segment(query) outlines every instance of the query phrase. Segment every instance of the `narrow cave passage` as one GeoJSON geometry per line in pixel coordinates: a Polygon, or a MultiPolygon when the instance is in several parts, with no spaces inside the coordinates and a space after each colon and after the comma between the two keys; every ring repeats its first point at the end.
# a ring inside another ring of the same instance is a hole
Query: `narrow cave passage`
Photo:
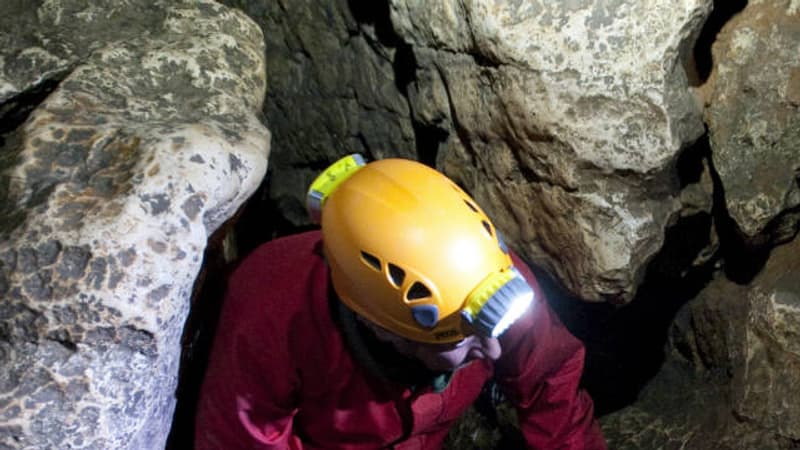
{"type": "MultiPolygon", "coordinates": [[[[569,329],[587,345],[587,358],[583,384],[594,397],[598,415],[603,416],[623,409],[635,403],[641,392],[660,370],[671,351],[670,332],[679,313],[710,281],[722,263],[730,278],[745,283],[759,272],[769,255],[768,249],[750,247],[740,239],[724,208],[724,188],[716,177],[710,155],[711,151],[707,135],[685,151],[676,163],[680,187],[698,183],[705,166],[709,168],[713,183],[713,209],[681,217],[666,230],[663,249],[651,262],[637,296],[630,304],[622,307],[605,304],[592,304],[573,297],[545,272],[539,273],[555,309],[569,329]],[[716,249],[690,270],[685,268],[715,245],[716,249]],[[713,234],[718,234],[719,243],[710,242],[713,234]]],[[[216,245],[209,246],[205,275],[198,283],[197,304],[209,303],[208,309],[196,308],[192,315],[206,315],[208,320],[188,324],[185,355],[187,367],[182,377],[179,407],[170,447],[179,448],[186,442],[177,436],[179,430],[191,429],[192,391],[196,392],[216,308],[230,263],[213,254],[222,248],[219,238],[216,245]]],[[[268,179],[242,212],[237,223],[228,229],[236,236],[239,255],[244,255],[265,240],[307,229],[309,226],[298,226],[280,215],[281,207],[270,195],[268,179]]],[[[412,47],[402,42],[392,30],[388,15],[388,1],[367,5],[351,0],[348,4],[357,22],[374,28],[381,43],[395,50],[393,63],[396,87],[402,93],[415,79],[416,61],[412,47]]],[[[712,75],[714,63],[711,50],[717,35],[724,25],[747,6],[747,1],[739,0],[716,6],[699,35],[688,70],[691,86],[702,86],[712,75]]],[[[441,144],[449,138],[446,129],[412,120],[417,159],[435,167],[441,144]]],[[[483,416],[493,415],[484,411],[483,416]]]]}

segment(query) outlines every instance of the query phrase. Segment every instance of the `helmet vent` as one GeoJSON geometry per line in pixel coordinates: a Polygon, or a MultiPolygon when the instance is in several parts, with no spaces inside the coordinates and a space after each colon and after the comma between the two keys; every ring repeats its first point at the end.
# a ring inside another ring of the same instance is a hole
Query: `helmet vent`
{"type": "Polygon", "coordinates": [[[485,220],[483,220],[482,223],[483,226],[489,235],[489,236],[493,236],[492,226],[485,220]]]}
{"type": "Polygon", "coordinates": [[[472,211],[478,213],[478,210],[475,204],[474,204],[470,201],[465,199],[464,202],[472,211]]]}
{"type": "Polygon", "coordinates": [[[362,251],[361,254],[362,260],[368,265],[377,271],[381,271],[381,263],[379,259],[375,256],[369,253],[362,251]]]}
{"type": "Polygon", "coordinates": [[[402,285],[406,275],[404,270],[397,266],[393,264],[389,263],[388,266],[389,278],[393,285],[398,288],[402,285]]]}
{"type": "Polygon", "coordinates": [[[405,298],[409,301],[413,301],[422,299],[430,297],[432,295],[430,290],[426,286],[419,282],[415,282],[408,291],[405,298]]]}

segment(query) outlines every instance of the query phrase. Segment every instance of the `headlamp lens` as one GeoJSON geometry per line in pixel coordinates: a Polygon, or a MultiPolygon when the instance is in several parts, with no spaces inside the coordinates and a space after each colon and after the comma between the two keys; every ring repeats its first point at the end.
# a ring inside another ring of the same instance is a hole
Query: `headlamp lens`
{"type": "Polygon", "coordinates": [[[470,295],[461,316],[480,334],[493,338],[498,337],[527,310],[534,298],[534,292],[519,272],[513,269],[492,274],[480,284],[470,295]]]}

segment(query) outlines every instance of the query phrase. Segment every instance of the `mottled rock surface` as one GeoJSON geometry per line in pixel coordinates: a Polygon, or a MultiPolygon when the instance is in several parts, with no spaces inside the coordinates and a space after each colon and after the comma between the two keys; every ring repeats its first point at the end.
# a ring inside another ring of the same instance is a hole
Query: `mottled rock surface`
{"type": "Polygon", "coordinates": [[[304,195],[309,184],[329,162],[356,151],[375,159],[390,156],[416,157],[416,144],[407,99],[400,88],[397,71],[413,70],[413,66],[403,68],[402,52],[398,53],[399,42],[385,36],[392,33],[388,19],[388,9],[381,15],[382,3],[369,0],[282,0],[274,1],[252,0],[223,0],[226,5],[240,7],[263,27],[270,64],[266,67],[270,85],[263,110],[272,133],[273,149],[270,159],[269,197],[285,220],[294,226],[309,225],[304,195]]]}
{"type": "Polygon", "coordinates": [[[740,358],[734,367],[732,384],[734,408],[739,416],[764,428],[796,441],[800,440],[800,398],[797,394],[800,378],[800,239],[774,249],[771,257],[762,271],[749,286],[746,300],[749,305],[744,331],[744,339],[736,342],[733,352],[740,358]]]}
{"type": "Polygon", "coordinates": [[[716,64],[710,82],[706,114],[713,153],[713,160],[724,188],[726,208],[743,235],[760,245],[767,241],[779,242],[791,238],[800,227],[800,57],[800,5],[795,1],[785,0],[749,1],[747,7],[725,26],[712,50],[716,64]]]}
{"type": "Polygon", "coordinates": [[[643,391],[640,398],[634,405],[600,419],[610,449],[642,450],[665,449],[706,450],[710,449],[729,450],[771,450],[796,448],[791,440],[768,430],[759,429],[747,423],[739,421],[731,414],[729,393],[720,381],[694,372],[680,359],[669,361],[643,391]]]}
{"type": "Polygon", "coordinates": [[[701,109],[690,92],[682,63],[711,7],[711,0],[627,2],[580,1],[545,4],[541,2],[447,1],[434,3],[395,1],[260,2],[230,0],[226,3],[241,7],[263,25],[271,58],[269,100],[265,112],[276,139],[270,196],[286,221],[300,226],[309,223],[302,208],[302,193],[314,174],[335,158],[356,150],[372,157],[402,156],[415,158],[436,166],[465,186],[492,214],[518,251],[557,274],[572,291],[589,300],[630,301],[648,260],[657,252],[663,242],[663,230],[679,207],[674,163],[681,150],[703,133],[701,109]]]}
{"type": "Polygon", "coordinates": [[[257,118],[266,89],[262,31],[243,14],[210,1],[158,1],[92,2],[55,0],[42,2],[6,2],[0,22],[0,108],[4,125],[0,150],[0,412],[0,448],[61,449],[163,449],[172,418],[182,331],[189,307],[189,298],[208,237],[257,187],[266,170],[270,134],[257,118]],[[42,99],[23,124],[25,109],[23,100],[42,99]]]}
{"type": "Polygon", "coordinates": [[[631,300],[648,261],[661,248],[664,228],[678,207],[674,165],[679,152],[703,133],[700,111],[690,92],[682,62],[712,5],[704,0],[677,3],[669,1],[624,2],[588,1],[557,2],[445,1],[434,6],[410,1],[396,0],[392,4],[392,21],[403,39],[412,43],[418,64],[418,80],[409,93],[413,111],[425,111],[424,121],[437,121],[452,136],[439,151],[439,167],[465,185],[494,216],[510,239],[525,255],[555,273],[575,293],[585,299],[624,302],[631,300]]]}
{"type": "Polygon", "coordinates": [[[660,448],[747,450],[796,448],[800,429],[798,418],[800,399],[797,395],[800,354],[798,335],[800,322],[800,239],[773,249],[772,256],[757,277],[747,286],[739,285],[718,274],[699,295],[688,303],[679,314],[671,331],[671,345],[675,350],[657,376],[648,384],[635,404],[604,417],[601,421],[611,448],[645,449],[660,448]]]}

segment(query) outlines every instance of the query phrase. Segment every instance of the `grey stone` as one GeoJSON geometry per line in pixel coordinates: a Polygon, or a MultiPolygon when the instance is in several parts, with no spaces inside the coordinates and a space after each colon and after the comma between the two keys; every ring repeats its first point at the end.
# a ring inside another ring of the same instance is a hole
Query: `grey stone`
{"type": "Polygon", "coordinates": [[[671,346],[674,350],[659,374],[645,389],[636,403],[603,419],[603,427],[614,447],[643,449],[675,446],[690,449],[718,448],[736,450],[789,448],[798,440],[800,400],[796,394],[800,357],[799,334],[800,326],[800,279],[796,276],[800,268],[800,239],[773,249],[773,255],[758,275],[747,285],[734,284],[719,271],[703,290],[682,309],[671,331],[671,346]],[[692,398],[676,400],[676,396],[686,395],[691,392],[692,398]]]}
{"type": "Polygon", "coordinates": [[[419,3],[391,0],[393,26],[404,40],[411,44],[421,74],[409,96],[412,110],[423,124],[444,129],[449,137],[440,145],[437,166],[469,190],[503,230],[511,245],[526,257],[556,274],[572,292],[587,300],[606,300],[623,303],[632,299],[647,265],[663,244],[663,232],[679,209],[679,192],[673,167],[680,152],[703,133],[700,107],[690,89],[681,63],[711,8],[711,2],[702,0],[678,4],[669,1],[629,2],[504,2],[496,1],[419,3]]]}
{"type": "Polygon", "coordinates": [[[723,450],[768,450],[793,448],[792,440],[778,435],[771,431],[755,427],[750,423],[740,421],[731,413],[730,398],[726,385],[717,380],[707,378],[679,359],[670,358],[656,377],[648,383],[635,404],[601,418],[600,422],[610,449],[650,450],[656,448],[679,448],[689,450],[705,450],[713,448],[723,450]]]}
{"type": "Polygon", "coordinates": [[[258,119],[265,92],[264,40],[259,28],[242,13],[211,1],[160,1],[92,2],[56,0],[45,2],[5,2],[0,23],[0,114],[18,126],[0,139],[0,294],[0,418],[0,448],[42,448],[125,449],[164,448],[172,419],[181,348],[180,338],[189,308],[190,296],[208,236],[255,191],[266,170],[270,134],[258,119]],[[198,195],[191,218],[179,207],[198,195]],[[39,104],[23,105],[24,99],[38,99],[39,104]],[[25,121],[17,120],[23,112],[31,114],[25,121]]]}
{"type": "Polygon", "coordinates": [[[304,196],[309,184],[325,164],[347,154],[358,152],[370,157],[402,156],[416,158],[416,144],[407,100],[398,84],[394,65],[400,64],[397,46],[400,42],[393,42],[387,9],[384,16],[378,15],[382,2],[339,0],[320,1],[310,0],[289,1],[225,0],[225,4],[241,8],[257,21],[263,28],[270,62],[267,66],[267,76],[270,81],[264,112],[273,137],[273,150],[270,161],[271,173],[268,194],[285,220],[294,225],[309,225],[304,196]]]}
{"type": "Polygon", "coordinates": [[[782,436],[796,440],[800,439],[800,397],[796,396],[800,375],[800,286],[800,239],[774,249],[771,257],[764,268],[749,286],[747,299],[749,307],[743,340],[736,341],[742,356],[735,368],[733,382],[733,401],[737,413],[762,427],[773,431],[782,436]]]}
{"type": "Polygon", "coordinates": [[[800,205],[800,99],[800,21],[796,2],[785,0],[752,2],[723,28],[713,48],[714,59],[717,63],[708,87],[709,93],[706,114],[711,140],[713,160],[724,188],[726,209],[745,237],[753,240],[758,234],[767,233],[772,244],[790,239],[800,228],[800,216],[796,213],[800,205]],[[787,215],[793,209],[795,213],[787,215]]]}
{"type": "Polygon", "coordinates": [[[63,278],[69,278],[78,279],[83,277],[87,265],[92,255],[88,246],[70,246],[64,249],[60,262],[56,269],[59,275],[63,278]]]}
{"type": "Polygon", "coordinates": [[[38,263],[43,267],[47,267],[55,262],[61,250],[61,244],[55,240],[48,240],[40,245],[36,250],[38,263]]]}

